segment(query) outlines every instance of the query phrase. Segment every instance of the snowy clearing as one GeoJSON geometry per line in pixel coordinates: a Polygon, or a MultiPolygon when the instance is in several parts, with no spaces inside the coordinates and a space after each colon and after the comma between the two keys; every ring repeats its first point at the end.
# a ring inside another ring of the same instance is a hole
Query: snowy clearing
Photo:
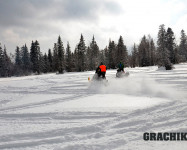
{"type": "Polygon", "coordinates": [[[126,68],[130,73],[130,77],[118,79],[115,76],[116,70],[108,70],[106,75],[108,82],[107,86],[100,83],[94,83],[88,82],[88,77],[92,77],[95,72],[66,73],[61,75],[51,74],[23,77],[1,78],[0,81],[0,149],[28,150],[32,150],[40,149],[45,150],[49,149],[60,150],[128,150],[156,149],[163,150],[167,149],[176,150],[183,150],[187,148],[187,141],[160,142],[156,141],[143,141],[143,132],[187,132],[187,64],[175,65],[175,70],[167,71],[155,67],[131,68],[126,68]]]}

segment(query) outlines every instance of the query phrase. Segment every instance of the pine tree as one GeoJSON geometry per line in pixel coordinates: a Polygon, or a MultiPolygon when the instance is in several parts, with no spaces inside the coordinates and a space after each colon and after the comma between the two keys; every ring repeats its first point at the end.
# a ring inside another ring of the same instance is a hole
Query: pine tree
{"type": "Polygon", "coordinates": [[[58,71],[59,62],[58,57],[58,50],[57,45],[58,44],[54,43],[53,54],[53,71],[56,71],[54,72],[58,71]]]}
{"type": "Polygon", "coordinates": [[[15,70],[14,68],[15,75],[19,76],[23,75],[23,70],[22,69],[23,65],[22,61],[20,48],[18,46],[16,47],[15,56],[15,70]]]}
{"type": "Polygon", "coordinates": [[[107,46],[104,50],[104,54],[105,60],[104,64],[107,66],[109,66],[109,52],[107,46]]]}
{"type": "Polygon", "coordinates": [[[40,67],[38,68],[38,74],[40,74],[42,72],[42,73],[47,73],[47,70],[45,70],[46,69],[46,66],[45,65],[44,57],[43,55],[42,52],[39,53],[39,61],[38,61],[39,66],[38,67],[40,67]],[[45,72],[46,71],[46,72],[45,72]]]}
{"type": "Polygon", "coordinates": [[[4,57],[3,50],[0,42],[0,77],[3,77],[4,75],[4,65],[5,67],[4,62],[4,57]]]}
{"type": "Polygon", "coordinates": [[[72,59],[72,71],[74,71],[74,73],[77,69],[77,63],[75,62],[77,62],[76,49],[75,50],[74,54],[73,52],[71,53],[72,59]]]}
{"type": "Polygon", "coordinates": [[[165,27],[162,23],[162,25],[160,25],[158,34],[158,38],[157,42],[158,48],[157,47],[158,51],[158,59],[159,63],[158,61],[159,66],[161,66],[165,67],[166,70],[170,70],[172,69],[172,65],[169,58],[169,53],[166,46],[166,34],[165,27]]]}
{"type": "Polygon", "coordinates": [[[116,45],[114,41],[109,41],[108,52],[109,67],[110,68],[115,69],[116,64],[115,59],[116,61],[115,57],[116,59],[116,45]]]}
{"type": "Polygon", "coordinates": [[[64,49],[62,41],[60,36],[59,35],[57,43],[58,53],[58,71],[59,73],[63,73],[65,68],[65,62],[64,49]]]}
{"type": "Polygon", "coordinates": [[[72,70],[72,58],[70,46],[68,41],[66,51],[66,70],[69,72],[73,71],[72,70]]]}
{"type": "Polygon", "coordinates": [[[78,71],[85,71],[86,69],[86,48],[84,40],[82,33],[81,36],[80,41],[77,47],[77,55],[78,59],[77,57],[78,63],[78,65],[77,63],[78,67],[78,71]]]}
{"type": "Polygon", "coordinates": [[[134,67],[138,66],[138,53],[136,45],[134,44],[132,52],[131,61],[131,66],[134,67]]]}
{"type": "Polygon", "coordinates": [[[149,46],[149,42],[146,37],[145,34],[141,40],[140,45],[139,43],[138,49],[139,59],[138,57],[139,61],[139,66],[144,67],[145,66],[149,66],[150,64],[150,59],[149,46]]]}
{"type": "Polygon", "coordinates": [[[90,48],[90,46],[87,47],[86,55],[86,59],[87,69],[89,70],[93,70],[93,65],[92,52],[90,48]]]}
{"type": "Polygon", "coordinates": [[[156,55],[156,49],[155,44],[152,38],[150,38],[149,43],[150,57],[150,66],[156,65],[156,58],[157,60],[156,55]]]}
{"type": "Polygon", "coordinates": [[[187,61],[187,38],[184,30],[182,30],[181,33],[180,41],[179,48],[179,53],[181,61],[182,62],[187,61]]]}
{"type": "Polygon", "coordinates": [[[106,63],[105,58],[105,51],[103,50],[101,50],[99,54],[99,60],[98,58],[99,62],[102,62],[106,65],[105,61],[106,63]]]}
{"type": "Polygon", "coordinates": [[[74,67],[75,71],[79,71],[79,63],[78,50],[78,44],[75,48],[74,53],[73,60],[74,58],[75,69],[74,67]]]}
{"type": "Polygon", "coordinates": [[[174,50],[174,54],[175,52],[174,57],[175,64],[178,64],[180,61],[179,49],[177,45],[174,50]]]}
{"type": "Polygon", "coordinates": [[[16,52],[15,57],[16,55],[15,59],[15,63],[17,67],[21,68],[22,63],[21,56],[20,48],[17,46],[16,48],[16,52]]]}
{"type": "Polygon", "coordinates": [[[124,65],[126,68],[128,65],[128,55],[126,45],[125,47],[124,42],[122,37],[121,35],[118,41],[116,55],[116,59],[115,63],[118,64],[120,61],[125,64],[124,65]]]}
{"type": "Polygon", "coordinates": [[[90,63],[91,67],[91,68],[89,69],[94,70],[98,67],[99,63],[99,48],[95,40],[95,38],[93,35],[92,42],[90,44],[90,48],[91,54],[90,59],[91,65],[90,63]]]}
{"type": "Polygon", "coordinates": [[[43,69],[44,74],[45,73],[49,72],[50,68],[50,65],[47,54],[45,53],[43,57],[44,64],[43,69]]]}
{"type": "Polygon", "coordinates": [[[34,73],[38,73],[39,75],[40,71],[40,66],[39,62],[40,52],[40,47],[38,41],[37,40],[34,42],[32,41],[30,53],[30,57],[32,64],[32,69],[34,73]]]}
{"type": "Polygon", "coordinates": [[[8,55],[7,54],[5,44],[4,46],[4,50],[3,54],[4,58],[4,76],[6,76],[7,77],[12,75],[13,67],[11,66],[13,66],[11,61],[8,55]]]}
{"type": "Polygon", "coordinates": [[[52,54],[51,49],[48,50],[48,54],[49,68],[49,72],[52,72],[53,70],[53,58],[52,54]]]}
{"type": "Polygon", "coordinates": [[[169,58],[171,63],[175,64],[176,63],[175,56],[176,58],[175,54],[176,55],[175,51],[176,45],[174,42],[175,39],[174,34],[171,28],[169,28],[167,29],[166,38],[166,47],[169,52],[169,58]]]}
{"type": "Polygon", "coordinates": [[[21,62],[22,60],[22,66],[24,73],[24,74],[28,75],[29,71],[30,73],[30,67],[31,69],[30,64],[31,66],[30,58],[27,46],[26,45],[25,43],[24,47],[23,45],[21,49],[22,53],[21,56],[22,54],[21,62]]]}

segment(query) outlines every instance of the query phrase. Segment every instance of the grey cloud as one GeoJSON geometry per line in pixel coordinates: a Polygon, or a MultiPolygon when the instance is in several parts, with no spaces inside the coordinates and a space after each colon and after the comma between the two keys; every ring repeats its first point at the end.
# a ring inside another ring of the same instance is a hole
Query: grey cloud
{"type": "MultiPolygon", "coordinates": [[[[93,24],[98,21],[99,15],[103,15],[103,13],[112,14],[116,15],[122,12],[121,7],[115,1],[99,0],[0,0],[0,29],[1,33],[0,36],[0,40],[6,42],[5,39],[9,39],[10,35],[6,34],[7,29],[13,32],[12,34],[16,35],[24,41],[28,39],[38,39],[40,37],[46,37],[53,34],[62,34],[66,35],[65,31],[66,32],[68,28],[68,23],[76,27],[76,23],[80,23],[80,22],[84,24],[85,22],[89,25],[93,24]],[[53,25],[57,22],[62,23],[61,29],[53,25]]],[[[9,45],[13,45],[16,43],[10,43],[10,39],[8,43],[9,45]]],[[[18,46],[21,43],[17,43],[18,46]]]]}
{"type": "Polygon", "coordinates": [[[1,20],[0,26],[14,26],[19,25],[21,26],[34,23],[38,18],[38,21],[51,19],[60,19],[68,21],[69,20],[87,19],[92,20],[97,18],[100,12],[100,8],[104,8],[108,13],[120,13],[121,9],[119,5],[117,3],[98,0],[61,0],[57,1],[49,0],[39,0],[41,1],[35,0],[1,0],[0,3],[0,22],[1,20]]]}
{"type": "Polygon", "coordinates": [[[58,17],[58,15],[63,18],[72,19],[92,19],[97,19],[97,17],[103,13],[103,10],[107,12],[107,13],[114,14],[112,13],[116,14],[122,12],[122,10],[120,6],[116,3],[111,1],[109,2],[110,1],[92,0],[66,0],[61,3],[62,9],[58,9],[58,10],[62,10],[62,14],[60,11],[57,15],[58,17]]]}

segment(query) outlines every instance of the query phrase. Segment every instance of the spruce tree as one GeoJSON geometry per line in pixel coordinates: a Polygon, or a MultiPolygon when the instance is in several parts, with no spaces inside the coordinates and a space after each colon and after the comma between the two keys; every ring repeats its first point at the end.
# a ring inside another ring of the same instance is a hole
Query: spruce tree
{"type": "Polygon", "coordinates": [[[99,48],[95,40],[95,38],[93,35],[92,42],[90,44],[90,48],[91,54],[90,58],[91,66],[91,70],[95,70],[98,66],[100,62],[99,61],[99,48]]]}
{"type": "Polygon", "coordinates": [[[15,63],[17,67],[21,68],[22,62],[20,49],[17,45],[16,50],[15,59],[15,63]]]}
{"type": "Polygon", "coordinates": [[[6,77],[11,76],[12,68],[12,64],[10,59],[8,55],[7,54],[5,44],[4,46],[4,53],[3,51],[4,59],[4,66],[5,64],[4,70],[4,74],[6,77]]]}
{"type": "Polygon", "coordinates": [[[63,44],[60,36],[59,35],[57,43],[58,53],[58,71],[59,73],[63,73],[65,68],[65,59],[64,52],[65,54],[63,44]]]}
{"type": "Polygon", "coordinates": [[[115,69],[116,64],[115,59],[116,61],[115,57],[116,59],[116,45],[114,41],[109,41],[108,52],[108,58],[109,64],[109,68],[114,69],[115,69]]]}
{"type": "Polygon", "coordinates": [[[99,60],[98,58],[99,62],[103,62],[106,66],[105,55],[105,51],[103,50],[102,49],[99,53],[99,60]]]}
{"type": "Polygon", "coordinates": [[[77,63],[78,67],[78,71],[85,71],[86,69],[86,48],[84,38],[82,34],[81,35],[80,41],[77,47],[77,55],[78,59],[77,57],[78,63],[78,65],[77,63]]]}
{"type": "Polygon", "coordinates": [[[52,54],[51,49],[48,50],[48,54],[49,68],[49,72],[52,72],[53,70],[53,58],[52,54]]]}
{"type": "Polygon", "coordinates": [[[5,68],[4,61],[4,57],[3,50],[0,42],[0,77],[3,77],[4,75],[4,66],[5,68]]]}
{"type": "Polygon", "coordinates": [[[156,49],[155,44],[152,38],[151,39],[150,43],[149,41],[150,47],[149,45],[150,49],[150,66],[156,65],[156,59],[157,61],[156,53],[156,49]]]}
{"type": "Polygon", "coordinates": [[[105,60],[104,64],[107,66],[109,66],[109,53],[107,45],[104,50],[104,54],[105,60]]]}
{"type": "Polygon", "coordinates": [[[57,45],[58,44],[54,43],[53,54],[53,71],[56,71],[54,72],[58,71],[59,62],[58,55],[58,50],[57,45]]]}
{"type": "Polygon", "coordinates": [[[174,34],[171,28],[169,28],[167,29],[166,38],[166,47],[169,52],[169,58],[171,63],[175,64],[176,63],[175,56],[176,58],[175,54],[176,55],[175,51],[176,45],[174,41],[175,39],[174,34]]]}
{"type": "Polygon", "coordinates": [[[31,66],[30,58],[27,46],[26,45],[25,43],[24,47],[23,45],[21,49],[22,53],[22,59],[21,57],[22,63],[22,67],[25,74],[26,74],[27,76],[30,71],[30,64],[31,66]]]}
{"type": "Polygon", "coordinates": [[[50,71],[50,65],[47,54],[45,53],[43,57],[44,64],[43,68],[43,72],[46,73],[50,71]]]}
{"type": "Polygon", "coordinates": [[[70,46],[68,41],[66,51],[66,68],[67,72],[71,72],[72,70],[72,58],[70,46]]]}
{"type": "Polygon", "coordinates": [[[128,65],[128,55],[126,45],[125,47],[124,42],[122,37],[121,35],[118,41],[116,55],[116,62],[115,63],[117,64],[121,61],[124,65],[126,68],[128,65]]]}
{"type": "Polygon", "coordinates": [[[75,67],[75,71],[79,71],[79,63],[78,50],[78,44],[75,48],[74,52],[74,56],[73,56],[75,67]]]}
{"type": "Polygon", "coordinates": [[[132,52],[131,61],[131,67],[135,67],[138,66],[138,53],[136,45],[134,44],[132,52]]]}
{"type": "Polygon", "coordinates": [[[187,38],[184,30],[182,30],[181,33],[180,41],[179,48],[180,61],[182,62],[187,61],[187,38]]]}
{"type": "Polygon", "coordinates": [[[22,60],[20,48],[17,46],[15,52],[15,70],[14,68],[15,75],[19,76],[23,75],[23,70],[22,69],[23,65],[22,60]]]}
{"type": "Polygon", "coordinates": [[[40,61],[39,63],[40,51],[40,47],[38,41],[37,40],[34,42],[32,41],[30,53],[30,57],[32,64],[32,69],[34,73],[38,73],[39,75],[40,71],[40,63],[39,65],[40,61]]]}
{"type": "Polygon", "coordinates": [[[158,62],[159,66],[161,66],[165,67],[166,70],[170,70],[172,69],[172,65],[169,58],[169,52],[166,46],[166,34],[165,27],[163,24],[159,26],[158,38],[157,42],[158,48],[157,47],[158,51],[158,62]]]}
{"type": "Polygon", "coordinates": [[[149,42],[145,35],[144,35],[142,39],[141,40],[140,45],[139,43],[138,49],[139,59],[138,57],[139,61],[139,66],[144,67],[145,66],[149,66],[150,64],[150,57],[149,46],[149,42]]]}
{"type": "Polygon", "coordinates": [[[89,70],[93,70],[93,65],[92,52],[90,46],[87,47],[86,55],[86,59],[87,69],[89,70]]]}

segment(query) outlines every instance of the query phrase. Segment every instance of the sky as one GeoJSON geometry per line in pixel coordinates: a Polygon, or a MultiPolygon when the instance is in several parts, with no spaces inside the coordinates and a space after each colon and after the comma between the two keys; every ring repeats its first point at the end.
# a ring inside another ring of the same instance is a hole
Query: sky
{"type": "Polygon", "coordinates": [[[157,38],[157,35],[160,24],[165,24],[166,29],[169,27],[173,29],[176,37],[176,41],[179,42],[180,36],[180,32],[183,28],[187,33],[187,0],[0,0],[0,42],[2,46],[5,45],[8,52],[14,53],[16,46],[22,47],[25,43],[30,48],[32,41],[38,40],[40,44],[41,52],[47,52],[49,48],[53,50],[54,43],[56,43],[59,35],[61,36],[65,49],[68,41],[73,52],[80,39],[80,35],[83,34],[87,47],[92,40],[93,34],[100,49],[104,49],[108,44],[109,40],[114,40],[117,44],[120,35],[123,37],[125,45],[127,46],[129,51],[131,49],[134,43],[138,44],[144,35],[151,35],[156,42],[157,38]]]}

